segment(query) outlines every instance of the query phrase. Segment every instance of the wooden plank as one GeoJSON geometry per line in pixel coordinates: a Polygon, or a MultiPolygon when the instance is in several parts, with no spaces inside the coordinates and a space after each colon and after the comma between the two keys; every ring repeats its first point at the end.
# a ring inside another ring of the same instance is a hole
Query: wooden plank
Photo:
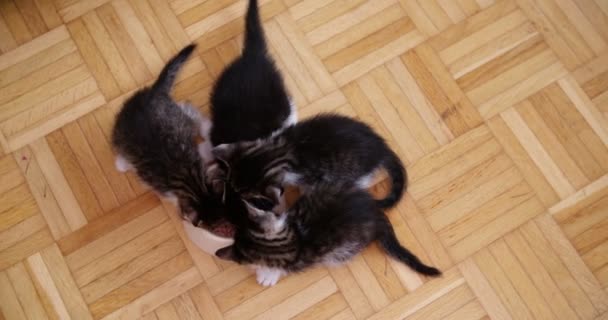
{"type": "Polygon", "coordinates": [[[87,66],[96,80],[101,91],[108,100],[112,99],[121,94],[120,89],[114,78],[101,53],[97,49],[94,39],[90,34],[81,18],[67,24],[67,27],[87,66]]]}
{"type": "Polygon", "coordinates": [[[121,75],[132,87],[128,88],[129,90],[134,88],[134,85],[142,85],[152,78],[151,74],[134,44],[132,39],[121,22],[116,12],[109,2],[99,8],[95,11],[99,17],[111,38],[106,40],[111,42],[117,49],[120,55],[117,59],[116,63],[120,63],[121,59],[125,61],[128,72],[121,71],[125,74],[121,75]],[[130,81],[131,75],[134,83],[130,81]]]}
{"type": "Polygon", "coordinates": [[[560,198],[564,198],[571,194],[575,191],[573,187],[564,175],[563,171],[555,163],[541,143],[524,121],[519,113],[514,109],[509,109],[501,114],[502,118],[518,139],[520,143],[530,156],[534,162],[547,179],[553,188],[558,194],[560,198]]]}
{"type": "Polygon", "coordinates": [[[503,303],[494,290],[487,279],[473,259],[469,258],[458,265],[459,270],[461,271],[468,284],[484,308],[493,319],[513,319],[503,303]]]}
{"type": "Polygon", "coordinates": [[[83,319],[92,319],[91,314],[76,285],[73,279],[66,263],[59,249],[55,244],[42,251],[41,256],[47,267],[50,273],[52,280],[55,284],[68,312],[72,318],[83,319]]]}
{"type": "Polygon", "coordinates": [[[25,312],[20,304],[16,293],[6,273],[2,272],[0,275],[0,305],[2,308],[2,314],[8,319],[26,319],[25,312]]]}
{"type": "Polygon", "coordinates": [[[204,320],[219,320],[224,319],[216,304],[209,290],[205,284],[202,284],[189,291],[189,294],[196,308],[201,315],[204,315],[204,320]]]}
{"type": "Polygon", "coordinates": [[[327,276],[306,288],[303,289],[286,300],[280,303],[275,305],[270,309],[252,319],[256,320],[263,319],[275,319],[281,317],[290,318],[298,314],[316,303],[321,301],[335,292],[336,292],[337,288],[331,277],[327,276]]]}
{"type": "MultiPolygon", "coordinates": [[[[164,242],[169,240],[175,233],[170,222],[166,221],[123,245],[115,250],[84,266],[72,272],[75,280],[80,288],[104,276],[106,276],[118,268],[137,259],[142,255],[147,253],[148,251],[157,250],[164,242]]],[[[172,243],[172,247],[179,247],[178,243],[172,243]]],[[[145,269],[147,266],[143,266],[145,269]]]]}
{"type": "Polygon", "coordinates": [[[341,292],[344,296],[352,311],[357,318],[360,319],[366,318],[373,313],[373,308],[361,288],[357,283],[351,272],[346,266],[336,268],[332,268],[329,270],[331,275],[341,292]]]}
{"type": "Polygon", "coordinates": [[[564,295],[559,289],[550,275],[544,267],[534,251],[529,247],[529,243],[525,240],[521,232],[518,230],[507,235],[505,239],[509,247],[516,256],[521,264],[527,266],[527,271],[531,276],[532,281],[539,291],[544,297],[546,301],[550,301],[549,306],[552,310],[555,316],[559,319],[575,319],[579,317],[568,303],[564,295]]]}
{"type": "Polygon", "coordinates": [[[107,320],[111,319],[130,318],[138,317],[151,311],[158,306],[168,301],[175,296],[183,293],[202,282],[202,278],[195,268],[191,268],[153,289],[144,295],[138,298],[128,305],[115,311],[108,315],[102,318],[107,320]]]}
{"type": "Polygon", "coordinates": [[[31,278],[24,264],[22,263],[18,263],[6,271],[12,284],[18,299],[21,305],[27,307],[23,310],[28,319],[48,319],[48,317],[37,293],[31,278]]]}
{"type": "Polygon", "coordinates": [[[413,314],[451,291],[456,289],[464,284],[464,280],[456,269],[452,269],[449,271],[445,272],[442,278],[433,280],[415,292],[404,297],[394,302],[368,319],[386,319],[405,318],[413,314]]]}

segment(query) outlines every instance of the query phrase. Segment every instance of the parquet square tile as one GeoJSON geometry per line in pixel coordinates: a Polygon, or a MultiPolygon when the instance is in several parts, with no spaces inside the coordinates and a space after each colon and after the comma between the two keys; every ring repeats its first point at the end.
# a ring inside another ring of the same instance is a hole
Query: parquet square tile
{"type": "Polygon", "coordinates": [[[97,219],[59,241],[59,246],[76,284],[95,319],[101,318],[126,305],[143,297],[149,291],[171,280],[176,276],[183,274],[187,278],[195,275],[202,280],[194,267],[193,263],[164,208],[155,195],[146,194],[101,218],[97,219]]]}
{"type": "Polygon", "coordinates": [[[526,178],[547,206],[554,204],[559,200],[567,197],[607,173],[608,166],[607,131],[601,123],[602,117],[596,117],[592,112],[595,108],[582,91],[570,77],[548,86],[489,121],[490,127],[521,170],[526,173],[526,178]]]}
{"type": "Polygon", "coordinates": [[[341,1],[332,2],[325,7],[313,8],[302,5],[292,8],[290,12],[301,19],[294,19],[297,24],[303,32],[306,42],[310,44],[326,70],[335,78],[338,85],[342,86],[354,80],[393,57],[415,46],[424,40],[423,34],[418,30],[396,0],[382,0],[374,2],[351,1],[347,6],[340,6],[341,1]],[[336,10],[338,6],[342,7],[336,10]]]}
{"type": "Polygon", "coordinates": [[[438,235],[455,261],[461,261],[470,255],[543,211],[543,205],[516,166],[504,151],[487,126],[480,126],[416,162],[409,168],[410,182],[409,192],[422,212],[431,227],[438,235]]]}
{"type": "Polygon", "coordinates": [[[116,0],[104,4],[78,17],[74,20],[71,13],[66,19],[70,21],[67,25],[74,40],[87,65],[94,75],[97,82],[106,99],[110,100],[124,93],[141,86],[158,74],[166,61],[182,47],[189,43],[188,38],[165,1],[138,1],[116,0]]]}
{"type": "Polygon", "coordinates": [[[460,264],[459,268],[492,318],[501,318],[524,319],[528,318],[557,319],[593,319],[608,308],[608,296],[568,242],[551,216],[544,214],[532,220],[481,250],[460,264]]]}
{"type": "Polygon", "coordinates": [[[66,28],[62,25],[44,34],[0,57],[0,143],[5,152],[13,151],[84,115],[105,103],[105,99],[98,89],[96,82],[87,68],[66,28]]]}
{"type": "Polygon", "coordinates": [[[135,179],[130,180],[127,176],[116,171],[114,164],[114,156],[111,150],[109,138],[103,134],[95,116],[91,113],[65,126],[61,129],[51,133],[45,139],[52,156],[56,160],[62,174],[73,193],[84,216],[90,221],[119,206],[135,198],[143,189],[135,179]]]}
{"type": "Polygon", "coordinates": [[[430,43],[446,66],[450,73],[484,119],[488,119],[565,75],[566,71],[561,62],[542,37],[532,21],[511,1],[503,1],[452,27],[431,39],[430,43]]]}
{"type": "MultiPolygon", "coordinates": [[[[411,163],[448,142],[453,137],[441,122],[440,118],[432,108],[425,108],[428,104],[416,83],[411,78],[403,80],[405,74],[409,74],[399,59],[391,61],[387,64],[376,68],[366,75],[344,87],[343,91],[353,110],[362,120],[369,124],[381,134],[406,163],[411,163]]],[[[329,110],[320,106],[319,109],[329,110]]]]}

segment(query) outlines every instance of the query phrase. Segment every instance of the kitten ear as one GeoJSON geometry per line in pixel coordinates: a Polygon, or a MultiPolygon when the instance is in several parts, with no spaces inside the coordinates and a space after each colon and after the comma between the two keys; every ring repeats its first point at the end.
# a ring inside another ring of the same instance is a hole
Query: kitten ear
{"type": "Polygon", "coordinates": [[[231,246],[225,247],[218,250],[215,253],[216,256],[224,260],[238,262],[234,251],[234,247],[232,244],[231,246]]]}
{"type": "Polygon", "coordinates": [[[246,206],[249,217],[254,219],[258,219],[263,216],[266,215],[266,211],[260,209],[256,207],[250,203],[246,200],[243,200],[246,206]]]}
{"type": "Polygon", "coordinates": [[[217,146],[214,147],[212,151],[213,154],[216,158],[221,159],[225,161],[229,160],[236,149],[236,144],[232,143],[230,144],[221,144],[217,146]]]}
{"type": "Polygon", "coordinates": [[[272,211],[276,213],[281,213],[285,211],[286,210],[286,206],[285,197],[283,196],[284,190],[281,186],[268,186],[266,189],[266,195],[269,196],[275,205],[272,211]]]}

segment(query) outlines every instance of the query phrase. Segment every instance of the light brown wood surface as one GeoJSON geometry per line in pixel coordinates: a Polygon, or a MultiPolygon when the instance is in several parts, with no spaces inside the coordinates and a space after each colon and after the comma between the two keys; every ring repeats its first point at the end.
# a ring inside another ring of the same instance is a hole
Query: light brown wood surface
{"type": "MultiPolygon", "coordinates": [[[[343,268],[318,268],[282,279],[274,288],[262,288],[247,268],[220,261],[200,252],[186,239],[173,207],[154,196],[132,175],[115,171],[109,139],[115,113],[134,90],[151,82],[168,59],[191,40],[200,45],[182,73],[173,94],[180,100],[189,100],[207,113],[209,92],[216,76],[240,51],[246,0],[0,0],[0,319],[336,319],[608,319],[608,0],[259,0],[269,45],[303,118],[328,110],[360,118],[382,134],[407,165],[411,183],[404,199],[389,215],[401,242],[428,263],[442,268],[444,276],[430,281],[387,257],[374,245],[343,268]]],[[[387,186],[382,182],[375,191],[384,192],[387,186]]]]}

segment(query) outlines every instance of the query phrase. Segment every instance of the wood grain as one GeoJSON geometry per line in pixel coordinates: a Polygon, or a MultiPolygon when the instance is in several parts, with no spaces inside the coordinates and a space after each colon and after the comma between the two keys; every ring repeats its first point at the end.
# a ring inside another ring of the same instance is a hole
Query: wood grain
{"type": "MultiPolygon", "coordinates": [[[[115,116],[133,92],[151,83],[171,56],[192,41],[199,46],[178,76],[172,94],[177,101],[188,101],[207,114],[214,81],[242,50],[246,0],[0,0],[0,319],[193,319],[197,320],[266,319],[608,319],[608,3],[596,0],[259,0],[269,54],[273,58],[302,120],[329,111],[362,120],[382,136],[407,167],[408,187],[403,199],[386,213],[400,242],[425,263],[440,268],[444,276],[431,280],[385,254],[375,243],[345,265],[331,268],[319,267],[284,278],[272,289],[258,285],[252,270],[201,252],[186,236],[176,207],[158,197],[131,172],[121,173],[115,169],[111,138],[115,116]]],[[[378,198],[388,192],[391,179],[379,171],[370,192],[378,198]]]]}

